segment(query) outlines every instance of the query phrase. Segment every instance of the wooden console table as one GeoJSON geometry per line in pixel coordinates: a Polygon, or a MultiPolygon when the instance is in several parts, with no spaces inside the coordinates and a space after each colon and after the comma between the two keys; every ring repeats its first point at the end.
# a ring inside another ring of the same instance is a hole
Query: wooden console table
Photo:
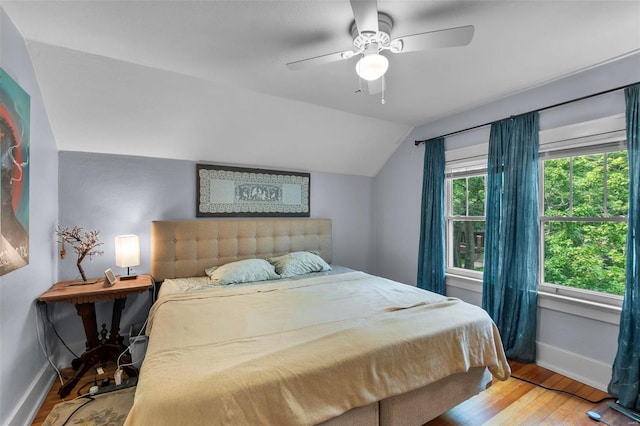
{"type": "MultiPolygon", "coordinates": [[[[39,302],[48,303],[67,302],[75,305],[79,316],[82,318],[86,339],[86,350],[81,356],[72,361],[72,366],[75,371],[75,375],[60,388],[59,393],[61,398],[67,396],[85,372],[98,363],[103,363],[110,360],[116,362],[118,357],[126,348],[119,333],[121,315],[125,305],[126,297],[130,294],[143,292],[151,288],[154,283],[149,275],[140,275],[135,279],[121,281],[119,278],[113,286],[105,287],[103,280],[93,284],[77,284],[77,281],[62,281],[55,284],[38,298],[39,302]],[[95,307],[95,302],[113,300],[113,308],[111,330],[107,331],[105,323],[99,334],[98,330],[95,307]]],[[[122,367],[129,377],[136,377],[139,371],[133,366],[122,367]]],[[[129,354],[124,354],[123,358],[127,364],[130,360],[129,354]]]]}

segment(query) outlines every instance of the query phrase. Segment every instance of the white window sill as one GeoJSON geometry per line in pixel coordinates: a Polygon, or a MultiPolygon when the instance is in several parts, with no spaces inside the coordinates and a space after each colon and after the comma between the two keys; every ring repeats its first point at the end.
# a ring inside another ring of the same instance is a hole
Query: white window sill
{"type": "Polygon", "coordinates": [[[482,275],[478,278],[459,274],[455,273],[447,272],[446,275],[446,285],[478,293],[482,293],[482,275]]]}
{"type": "MultiPolygon", "coordinates": [[[[621,307],[619,306],[557,294],[555,294],[539,289],[538,294],[538,307],[544,309],[552,310],[617,325],[619,325],[621,307]]],[[[482,278],[471,277],[453,273],[446,273],[446,285],[478,293],[482,293],[482,278]]]]}

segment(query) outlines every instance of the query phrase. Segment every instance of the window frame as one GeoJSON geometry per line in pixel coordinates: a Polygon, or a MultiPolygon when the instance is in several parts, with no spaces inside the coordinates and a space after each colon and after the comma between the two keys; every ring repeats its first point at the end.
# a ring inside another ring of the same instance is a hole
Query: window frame
{"type": "MultiPolygon", "coordinates": [[[[539,159],[541,163],[547,159],[567,157],[570,152],[575,156],[597,153],[618,151],[626,149],[625,117],[624,113],[540,131],[539,136],[540,140],[539,159]]],[[[458,277],[481,288],[483,272],[453,267],[453,224],[454,218],[452,214],[453,178],[487,175],[488,142],[474,145],[445,152],[446,163],[445,190],[446,273],[449,282],[459,282],[458,277]]],[[[583,305],[572,312],[578,314],[583,311],[584,307],[597,309],[611,316],[607,321],[613,320],[622,305],[623,297],[606,293],[554,284],[544,282],[544,206],[544,174],[541,166],[539,173],[540,184],[539,215],[540,235],[539,262],[540,272],[538,286],[541,302],[550,307],[566,302],[572,305],[583,305]]],[[[469,220],[480,220],[487,221],[485,217],[480,218],[468,216],[463,216],[469,220]]],[[[608,221],[623,221],[618,219],[598,218],[597,222],[608,221]]],[[[485,216],[486,214],[486,193],[485,195],[485,216]]]]}
{"type": "MultiPolygon", "coordinates": [[[[482,279],[482,272],[474,270],[452,266],[454,262],[454,253],[453,249],[454,239],[454,223],[465,221],[477,221],[486,222],[486,195],[484,202],[484,208],[485,216],[471,216],[467,215],[463,216],[453,215],[453,179],[477,177],[485,176],[485,190],[486,188],[486,182],[487,170],[486,166],[480,167],[472,165],[456,171],[450,171],[446,174],[445,181],[445,218],[446,236],[445,240],[446,254],[446,273],[469,277],[470,278],[482,279]]],[[[468,203],[468,186],[467,189],[467,213],[469,208],[468,203]]]]}
{"type": "MultiPolygon", "coordinates": [[[[541,149],[539,156],[539,248],[539,277],[538,290],[541,292],[578,299],[605,305],[622,306],[623,296],[551,283],[545,280],[545,242],[544,235],[546,223],[557,222],[601,223],[603,222],[628,223],[628,217],[622,215],[597,218],[597,217],[551,216],[544,216],[544,187],[545,183],[544,176],[544,162],[553,159],[566,158],[597,154],[605,154],[611,152],[618,152],[626,149],[626,134],[622,141],[619,132],[606,132],[595,135],[590,135],[590,142],[587,146],[545,151],[541,149]],[[602,143],[595,143],[600,135],[602,143]]],[[[602,197],[607,198],[606,169],[605,169],[603,186],[604,190],[602,197]]],[[[603,207],[606,214],[606,200],[603,207]]],[[[602,167],[606,167],[606,161],[602,167]]]]}

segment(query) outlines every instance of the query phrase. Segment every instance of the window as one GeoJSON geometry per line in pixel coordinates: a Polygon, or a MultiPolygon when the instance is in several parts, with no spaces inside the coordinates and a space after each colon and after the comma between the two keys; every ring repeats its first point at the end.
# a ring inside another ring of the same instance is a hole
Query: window
{"type": "Polygon", "coordinates": [[[541,161],[541,197],[542,207],[541,222],[542,272],[541,282],[606,293],[620,296],[624,294],[626,257],[625,246],[627,228],[628,194],[628,163],[626,150],[568,156],[541,161]]]}
{"type": "MultiPolygon", "coordinates": [[[[608,304],[619,304],[625,285],[627,216],[628,206],[628,163],[624,129],[624,115],[619,115],[540,132],[540,283],[541,290],[608,304]]],[[[470,154],[465,154],[465,149],[448,152],[446,188],[447,264],[448,273],[473,277],[479,279],[484,268],[485,186],[488,144],[482,144],[470,154]]]]}
{"type": "Polygon", "coordinates": [[[485,218],[485,173],[477,170],[469,172],[460,173],[447,179],[448,209],[446,217],[449,253],[448,266],[474,271],[482,271],[484,267],[484,240],[485,218]]]}

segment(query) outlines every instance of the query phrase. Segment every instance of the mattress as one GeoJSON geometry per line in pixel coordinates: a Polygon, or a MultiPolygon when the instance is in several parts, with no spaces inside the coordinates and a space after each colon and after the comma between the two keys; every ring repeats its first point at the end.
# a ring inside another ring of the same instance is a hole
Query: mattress
{"type": "Polygon", "coordinates": [[[166,281],[150,314],[147,326],[149,345],[141,371],[134,404],[125,424],[271,424],[286,425],[317,424],[336,417],[352,409],[415,390],[455,374],[486,366],[496,378],[506,380],[510,372],[496,327],[485,311],[473,305],[364,273],[333,268],[334,272],[292,279],[228,286],[210,286],[206,277],[166,281]]]}

